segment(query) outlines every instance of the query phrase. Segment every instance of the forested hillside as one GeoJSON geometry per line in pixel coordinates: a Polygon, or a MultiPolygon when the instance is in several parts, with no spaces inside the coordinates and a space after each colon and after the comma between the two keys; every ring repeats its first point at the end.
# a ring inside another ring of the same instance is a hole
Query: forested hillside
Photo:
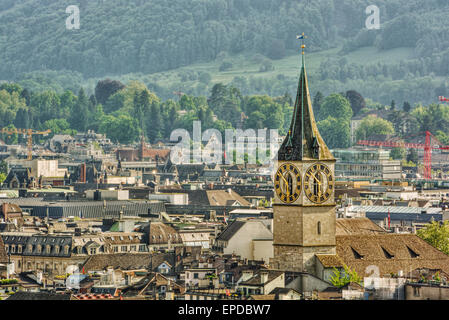
{"type": "Polygon", "coordinates": [[[325,52],[310,73],[316,89],[328,94],[336,91],[357,90],[366,96],[386,104],[393,99],[429,103],[435,101],[435,95],[449,93],[447,78],[449,71],[449,25],[445,22],[449,14],[449,2],[445,0],[379,0],[374,3],[380,10],[381,29],[368,31],[365,27],[366,8],[372,2],[364,0],[244,0],[77,0],[2,0],[0,6],[0,80],[16,81],[30,90],[54,89],[60,92],[68,88],[76,92],[82,86],[90,93],[99,80],[109,77],[123,81],[140,80],[163,99],[174,98],[173,91],[182,91],[189,94],[206,95],[217,82],[231,83],[246,94],[260,94],[281,95],[287,90],[294,95],[298,61],[289,58],[296,54],[299,46],[296,37],[297,33],[304,32],[308,35],[307,50],[314,53],[325,52]],[[66,7],[76,4],[80,10],[80,29],[66,29],[66,7]],[[405,53],[398,59],[390,59],[388,55],[396,50],[405,53]],[[384,60],[373,62],[372,56],[383,54],[384,60]]]}

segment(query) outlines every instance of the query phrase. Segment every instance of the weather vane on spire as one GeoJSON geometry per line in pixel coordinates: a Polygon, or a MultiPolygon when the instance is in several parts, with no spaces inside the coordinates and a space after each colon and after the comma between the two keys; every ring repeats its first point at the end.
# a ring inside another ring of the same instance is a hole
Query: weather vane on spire
{"type": "Polygon", "coordinates": [[[296,38],[299,40],[301,40],[301,42],[302,44],[301,43],[302,54],[304,54],[304,50],[306,46],[305,47],[304,41],[307,37],[303,32],[302,34],[297,36],[296,38]]]}

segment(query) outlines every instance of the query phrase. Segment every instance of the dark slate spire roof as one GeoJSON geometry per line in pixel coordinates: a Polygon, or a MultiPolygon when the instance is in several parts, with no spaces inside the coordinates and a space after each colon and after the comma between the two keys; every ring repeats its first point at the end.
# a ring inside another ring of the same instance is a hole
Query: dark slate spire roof
{"type": "Polygon", "coordinates": [[[315,120],[312,107],[308,84],[304,58],[304,53],[302,56],[302,66],[292,120],[289,131],[278,152],[278,160],[284,161],[319,160],[335,160],[319,133],[315,120]]]}

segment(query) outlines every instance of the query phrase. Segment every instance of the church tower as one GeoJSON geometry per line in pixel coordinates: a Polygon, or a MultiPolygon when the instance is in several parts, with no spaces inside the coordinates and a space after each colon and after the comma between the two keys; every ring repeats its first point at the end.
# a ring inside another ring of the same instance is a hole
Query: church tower
{"type": "MultiPolygon", "coordinates": [[[[291,125],[289,131],[278,152],[277,170],[274,176],[275,199],[273,204],[274,218],[273,226],[274,236],[273,242],[274,256],[272,263],[272,268],[289,271],[300,271],[315,273],[315,254],[336,254],[335,223],[336,219],[334,195],[334,171],[335,159],[326,145],[319,132],[314,117],[308,85],[304,52],[305,45],[302,43],[302,65],[291,125]]],[[[298,39],[305,39],[302,34],[298,39]]]]}

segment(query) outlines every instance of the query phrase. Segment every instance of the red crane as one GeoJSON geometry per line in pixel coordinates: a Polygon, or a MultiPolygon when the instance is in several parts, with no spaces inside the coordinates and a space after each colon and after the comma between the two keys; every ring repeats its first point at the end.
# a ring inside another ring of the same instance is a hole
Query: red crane
{"type": "Polygon", "coordinates": [[[432,134],[428,131],[426,131],[425,142],[424,144],[420,143],[406,143],[402,141],[380,141],[364,140],[360,140],[356,143],[359,145],[378,147],[400,148],[413,149],[424,149],[424,178],[428,180],[432,179],[431,174],[431,164],[432,150],[449,150],[449,146],[432,146],[431,141],[432,134]]]}

